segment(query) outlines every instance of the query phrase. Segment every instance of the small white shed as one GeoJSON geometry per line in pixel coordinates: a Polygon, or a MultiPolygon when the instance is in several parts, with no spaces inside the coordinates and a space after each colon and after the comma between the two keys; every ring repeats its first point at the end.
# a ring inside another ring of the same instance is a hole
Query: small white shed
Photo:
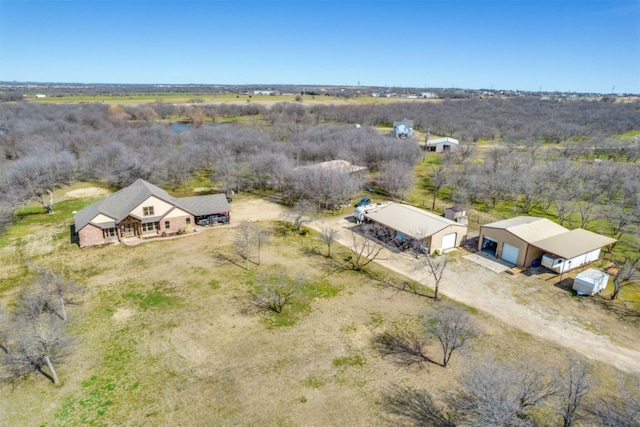
{"type": "Polygon", "coordinates": [[[587,295],[591,296],[597,294],[607,287],[609,275],[595,269],[588,269],[576,275],[572,288],[576,291],[578,295],[587,295]]]}

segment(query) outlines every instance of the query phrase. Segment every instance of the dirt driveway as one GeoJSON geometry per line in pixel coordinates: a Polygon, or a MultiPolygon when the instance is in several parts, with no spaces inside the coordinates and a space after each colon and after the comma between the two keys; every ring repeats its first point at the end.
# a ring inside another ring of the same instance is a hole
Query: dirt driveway
{"type": "MultiPolygon", "coordinates": [[[[640,330],[633,325],[623,322],[601,308],[589,303],[584,303],[570,293],[544,280],[523,275],[510,276],[505,273],[496,273],[462,257],[468,253],[460,249],[447,254],[450,262],[440,286],[440,293],[451,299],[475,308],[527,333],[556,343],[597,361],[610,364],[628,372],[640,372],[640,330]]],[[[407,254],[397,253],[384,249],[377,262],[389,269],[429,286],[431,282],[424,268],[420,268],[420,262],[407,254]]],[[[234,221],[272,219],[280,219],[283,208],[266,200],[254,199],[234,205],[234,221]]],[[[316,220],[308,225],[318,231],[328,226],[339,230],[337,241],[346,246],[350,245],[353,240],[350,229],[356,225],[345,217],[328,220],[316,220]]]]}

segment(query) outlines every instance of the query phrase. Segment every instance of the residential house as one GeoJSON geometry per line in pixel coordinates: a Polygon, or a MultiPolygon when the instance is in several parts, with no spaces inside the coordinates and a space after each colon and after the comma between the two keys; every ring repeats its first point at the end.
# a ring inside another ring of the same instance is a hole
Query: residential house
{"type": "Polygon", "coordinates": [[[617,240],[582,229],[569,230],[545,218],[521,216],[488,224],[481,225],[478,243],[478,249],[517,266],[524,267],[541,264],[559,273],[573,269],[597,260],[600,254],[601,248],[613,244],[617,240]]]}
{"type": "Polygon", "coordinates": [[[174,198],[164,190],[139,178],[130,185],[83,209],[75,214],[75,231],[80,248],[117,242],[127,238],[149,238],[175,234],[187,230],[196,225],[206,225],[218,222],[228,222],[230,218],[230,206],[224,194],[219,194],[180,198],[174,198]]]}
{"type": "Polygon", "coordinates": [[[403,119],[402,121],[393,123],[393,135],[397,138],[405,138],[413,136],[413,130],[414,124],[413,120],[403,119]]]}

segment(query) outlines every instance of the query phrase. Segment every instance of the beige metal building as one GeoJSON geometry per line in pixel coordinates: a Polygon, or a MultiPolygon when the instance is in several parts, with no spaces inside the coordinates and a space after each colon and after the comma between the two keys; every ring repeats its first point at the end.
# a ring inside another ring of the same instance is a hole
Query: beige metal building
{"type": "Polygon", "coordinates": [[[442,251],[460,246],[466,238],[467,232],[467,226],[409,205],[390,203],[375,211],[369,212],[364,215],[367,220],[385,227],[393,233],[393,238],[397,241],[411,241],[418,242],[429,254],[433,254],[437,249],[442,251]]]}
{"type": "Polygon", "coordinates": [[[615,243],[617,240],[582,229],[578,229],[571,231],[545,218],[521,216],[488,224],[481,226],[478,244],[478,249],[510,263],[522,267],[529,267],[536,261],[559,273],[570,270],[594,261],[598,259],[602,247],[615,243]]]}

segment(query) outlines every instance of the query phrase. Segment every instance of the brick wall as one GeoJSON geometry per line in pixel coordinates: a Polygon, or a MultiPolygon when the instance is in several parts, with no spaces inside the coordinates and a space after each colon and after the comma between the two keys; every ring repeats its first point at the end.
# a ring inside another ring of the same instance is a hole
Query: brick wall
{"type": "Polygon", "coordinates": [[[90,224],[88,224],[78,232],[79,242],[79,247],[84,247],[102,244],[104,243],[103,233],[102,229],[99,228],[90,224]]]}
{"type": "Polygon", "coordinates": [[[159,234],[165,233],[168,235],[172,234],[176,234],[180,230],[186,231],[184,230],[187,228],[186,221],[188,217],[191,221],[191,226],[194,227],[194,218],[189,215],[185,215],[187,216],[173,217],[168,219],[164,219],[159,222],[159,234]],[[165,222],[169,222],[170,227],[165,229],[165,222]]]}

